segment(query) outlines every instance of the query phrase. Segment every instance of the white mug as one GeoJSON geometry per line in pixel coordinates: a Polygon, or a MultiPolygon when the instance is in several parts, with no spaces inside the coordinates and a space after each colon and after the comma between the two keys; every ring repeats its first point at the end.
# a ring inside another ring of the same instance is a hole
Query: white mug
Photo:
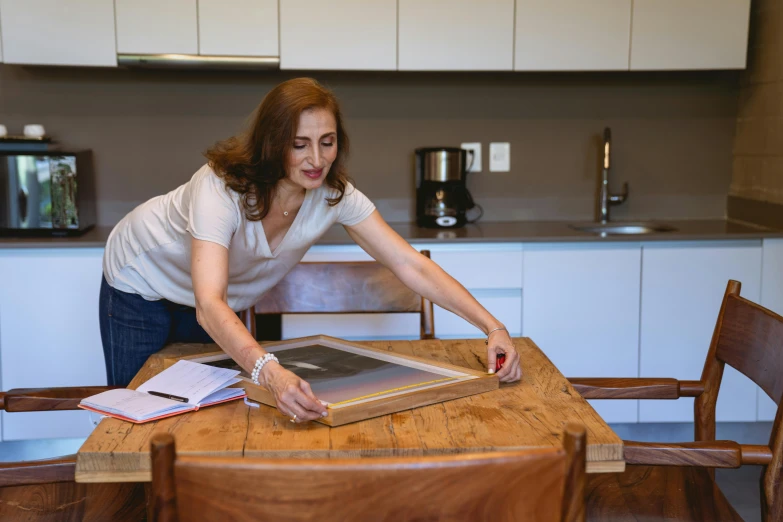
{"type": "Polygon", "coordinates": [[[7,129],[5,126],[5,125],[0,124],[0,138],[6,137],[7,135],[7,129]]]}
{"type": "Polygon", "coordinates": [[[25,137],[32,138],[40,138],[45,136],[45,130],[43,125],[37,124],[28,124],[24,126],[23,132],[25,137]]]}

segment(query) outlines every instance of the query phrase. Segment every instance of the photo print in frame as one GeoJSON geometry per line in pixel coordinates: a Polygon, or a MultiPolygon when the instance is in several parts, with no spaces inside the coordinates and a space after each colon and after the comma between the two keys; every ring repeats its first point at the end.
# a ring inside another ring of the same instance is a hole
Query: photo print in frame
{"type": "MultiPolygon", "coordinates": [[[[423,358],[381,350],[331,337],[321,335],[263,344],[264,349],[275,354],[281,365],[309,383],[316,397],[327,404],[328,416],[317,421],[334,426],[497,389],[500,384],[496,376],[462,367],[423,358]]],[[[253,384],[248,373],[243,370],[224,352],[187,357],[190,361],[240,370],[240,378],[249,398],[270,406],[275,406],[273,395],[264,388],[253,384]]]]}

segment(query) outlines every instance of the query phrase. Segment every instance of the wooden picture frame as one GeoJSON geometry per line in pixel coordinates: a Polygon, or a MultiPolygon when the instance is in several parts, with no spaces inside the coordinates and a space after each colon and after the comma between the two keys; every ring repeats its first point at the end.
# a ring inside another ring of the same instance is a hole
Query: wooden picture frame
{"type": "MultiPolygon", "coordinates": [[[[410,386],[397,388],[328,405],[326,417],[316,421],[332,427],[436,403],[499,389],[499,379],[495,375],[420,357],[372,348],[361,344],[323,335],[318,335],[262,344],[265,350],[272,352],[317,345],[344,351],[399,365],[440,375],[442,378],[410,386]]],[[[275,407],[273,394],[261,386],[255,385],[244,371],[239,377],[242,382],[235,384],[245,389],[249,399],[275,407]]],[[[232,359],[223,350],[208,353],[165,360],[164,366],[168,367],[181,358],[204,363],[232,359]]]]}

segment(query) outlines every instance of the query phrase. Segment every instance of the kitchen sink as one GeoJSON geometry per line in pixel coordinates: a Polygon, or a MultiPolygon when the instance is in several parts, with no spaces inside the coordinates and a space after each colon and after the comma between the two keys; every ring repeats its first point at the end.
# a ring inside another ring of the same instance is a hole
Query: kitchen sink
{"type": "Polygon", "coordinates": [[[632,223],[617,223],[604,223],[574,224],[569,227],[575,230],[602,235],[633,235],[659,233],[672,232],[678,229],[667,224],[638,222],[632,223]]]}

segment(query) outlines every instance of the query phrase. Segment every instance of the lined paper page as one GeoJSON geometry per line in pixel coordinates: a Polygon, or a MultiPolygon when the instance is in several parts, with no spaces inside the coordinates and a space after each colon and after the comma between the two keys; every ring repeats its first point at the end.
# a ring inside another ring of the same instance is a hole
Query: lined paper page
{"type": "Polygon", "coordinates": [[[238,381],[234,379],[240,372],[236,370],[215,367],[185,360],[180,360],[172,366],[147,381],[136,389],[141,392],[155,391],[186,398],[190,404],[200,404],[204,398],[218,390],[238,381]]]}

